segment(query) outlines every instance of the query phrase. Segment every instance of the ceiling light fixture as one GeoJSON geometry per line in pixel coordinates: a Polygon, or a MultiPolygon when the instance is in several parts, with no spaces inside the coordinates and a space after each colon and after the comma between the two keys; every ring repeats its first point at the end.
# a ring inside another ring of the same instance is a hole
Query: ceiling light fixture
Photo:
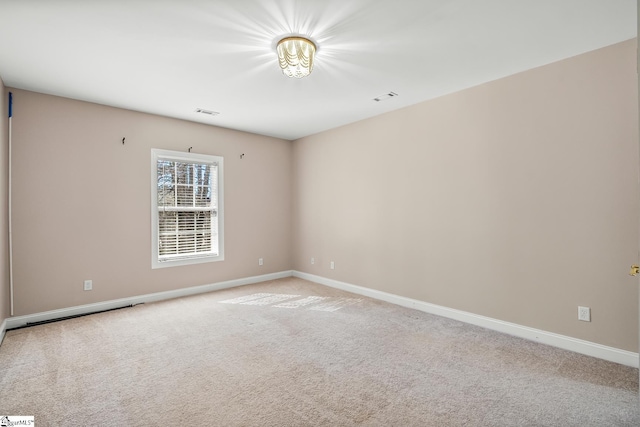
{"type": "Polygon", "coordinates": [[[302,78],[308,76],[311,72],[313,68],[314,57],[316,50],[316,45],[310,40],[306,38],[297,37],[286,37],[279,41],[277,45],[277,51],[279,60],[279,64],[284,74],[289,77],[302,78]]]}

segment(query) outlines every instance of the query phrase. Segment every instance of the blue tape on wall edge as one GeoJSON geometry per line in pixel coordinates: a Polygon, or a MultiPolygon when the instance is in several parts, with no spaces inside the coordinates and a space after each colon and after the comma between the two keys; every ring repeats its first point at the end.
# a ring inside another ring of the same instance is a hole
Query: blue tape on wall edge
{"type": "Polygon", "coordinates": [[[8,117],[11,118],[12,116],[12,111],[13,101],[12,92],[9,92],[9,98],[8,113],[8,117]]]}

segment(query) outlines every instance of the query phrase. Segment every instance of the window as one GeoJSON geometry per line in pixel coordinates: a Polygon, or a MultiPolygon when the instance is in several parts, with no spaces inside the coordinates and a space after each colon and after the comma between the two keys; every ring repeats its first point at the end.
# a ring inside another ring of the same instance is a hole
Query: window
{"type": "Polygon", "coordinates": [[[223,260],[223,158],[217,156],[152,149],[152,268],[157,268],[223,260]]]}

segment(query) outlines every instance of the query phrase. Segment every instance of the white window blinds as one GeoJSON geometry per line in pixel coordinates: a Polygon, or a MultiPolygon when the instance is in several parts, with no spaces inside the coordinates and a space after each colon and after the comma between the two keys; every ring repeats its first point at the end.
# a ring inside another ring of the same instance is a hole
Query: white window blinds
{"type": "Polygon", "coordinates": [[[172,264],[181,260],[179,266],[195,259],[199,262],[213,260],[221,255],[220,234],[220,196],[221,166],[222,158],[215,156],[206,156],[198,154],[170,152],[163,150],[154,150],[153,161],[155,171],[154,202],[154,251],[155,267],[160,267],[167,263],[172,264]]]}

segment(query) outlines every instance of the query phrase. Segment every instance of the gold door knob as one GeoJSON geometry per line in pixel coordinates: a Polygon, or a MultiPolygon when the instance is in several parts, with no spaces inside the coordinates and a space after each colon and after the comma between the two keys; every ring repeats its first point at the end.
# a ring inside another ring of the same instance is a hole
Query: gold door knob
{"type": "Polygon", "coordinates": [[[636,265],[632,265],[630,269],[629,275],[634,276],[638,276],[636,275],[640,274],[640,266],[636,265]]]}

